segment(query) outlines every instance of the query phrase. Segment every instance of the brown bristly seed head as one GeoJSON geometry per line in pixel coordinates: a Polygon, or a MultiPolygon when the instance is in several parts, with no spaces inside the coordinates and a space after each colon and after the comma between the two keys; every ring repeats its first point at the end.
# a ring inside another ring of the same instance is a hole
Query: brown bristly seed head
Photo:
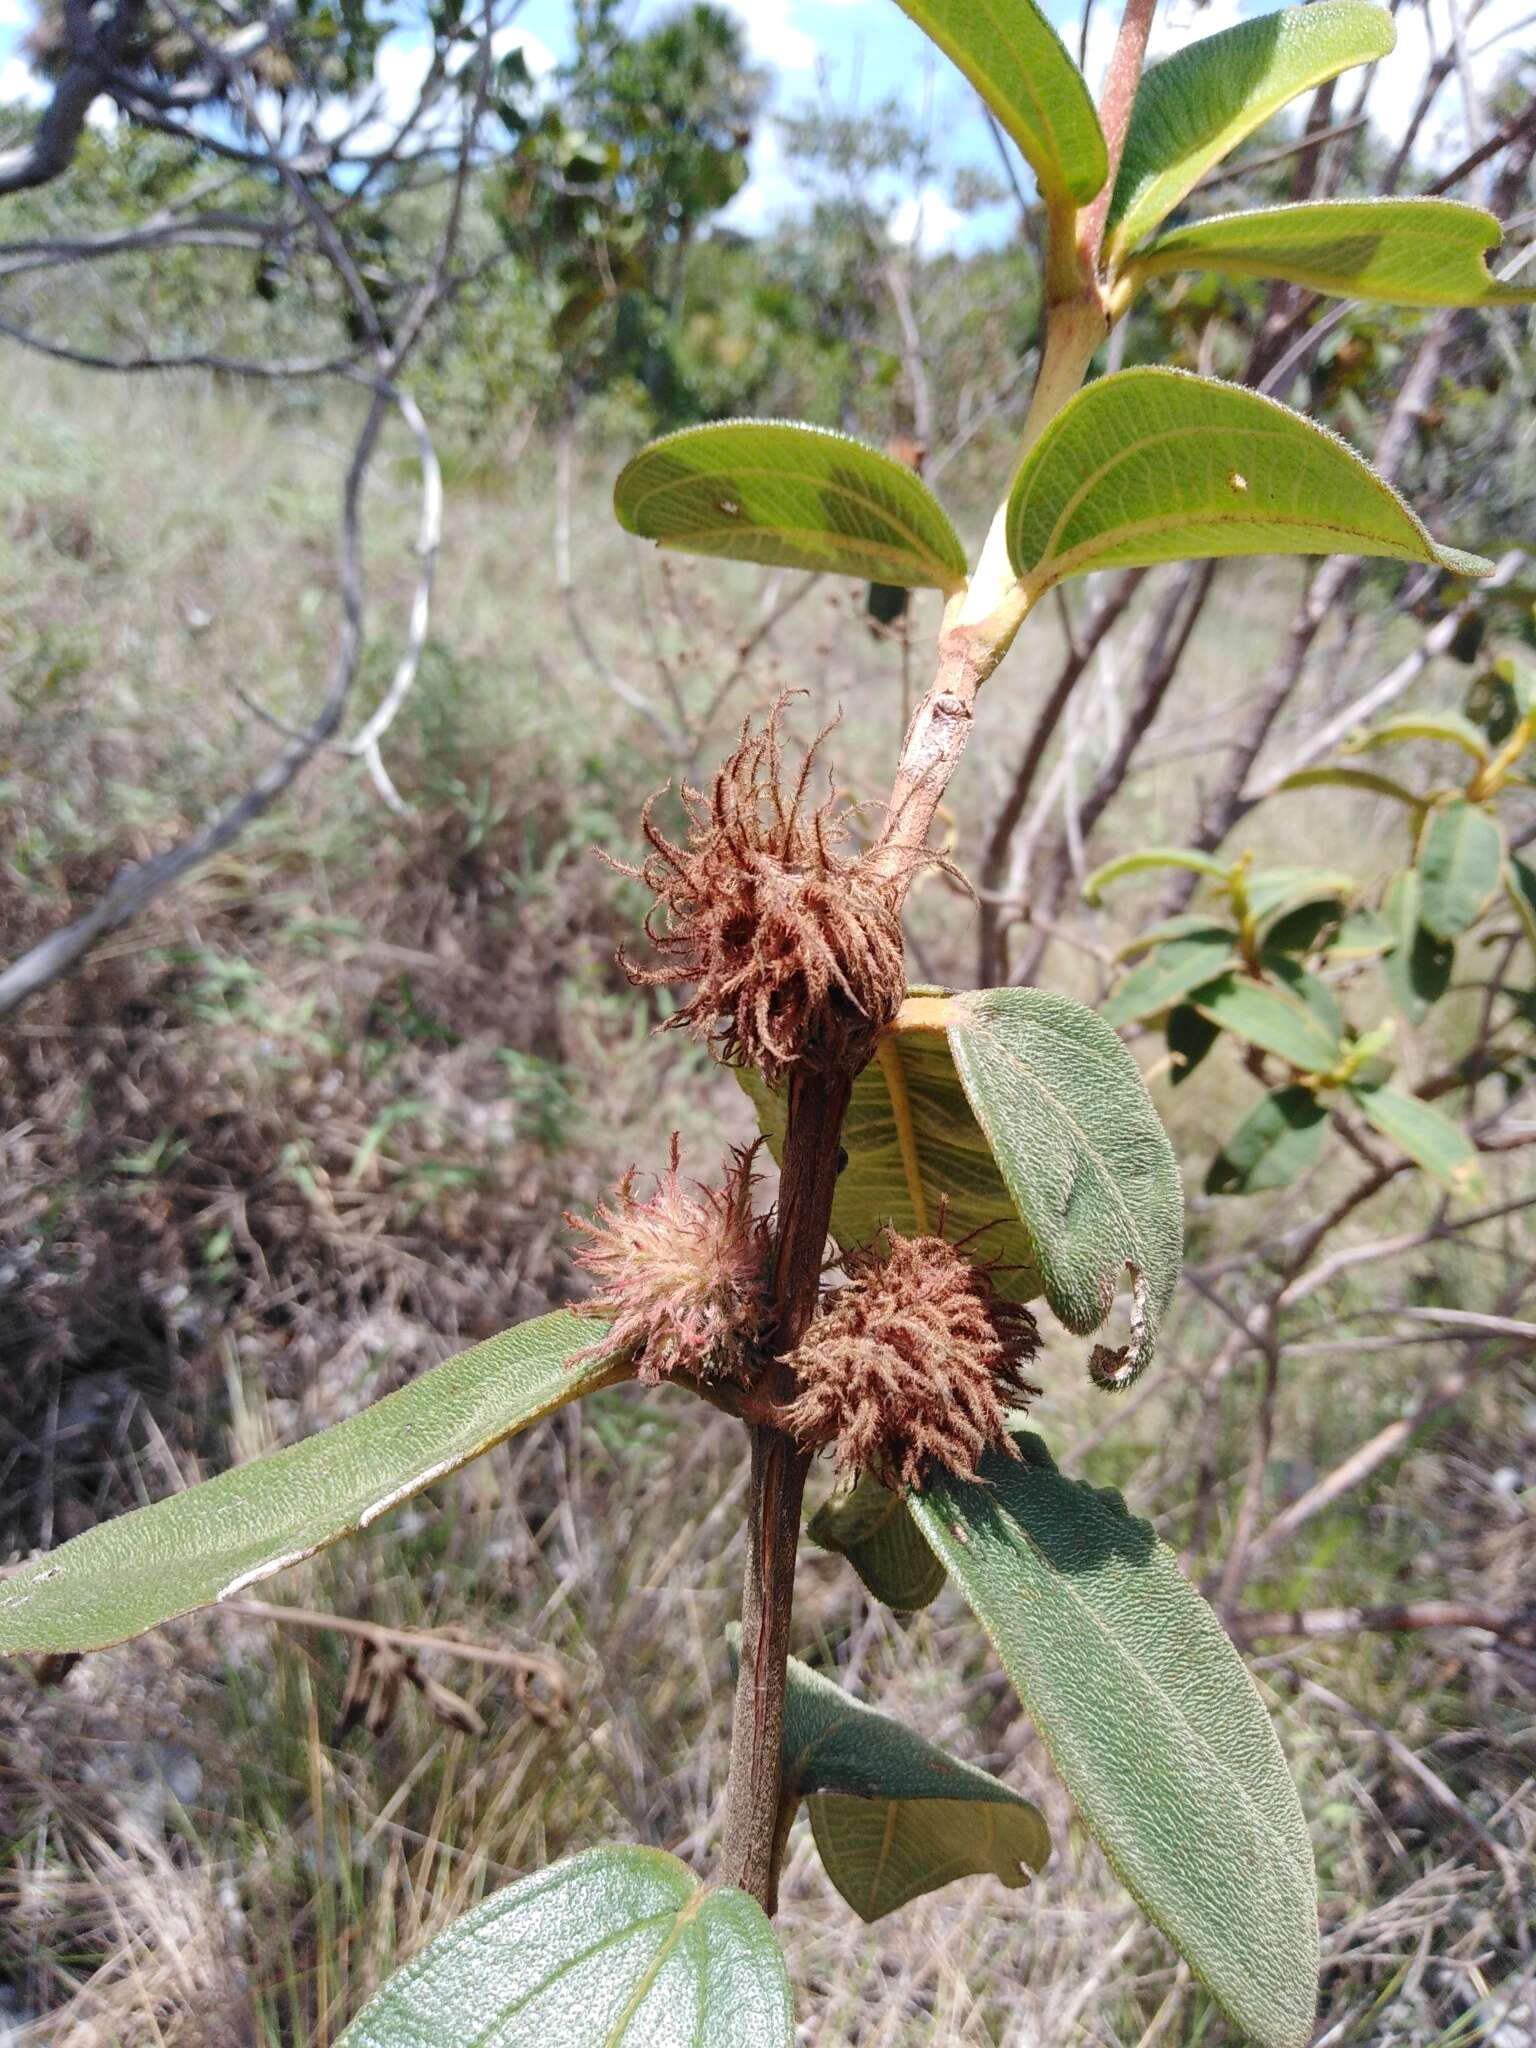
{"type": "Polygon", "coordinates": [[[576,1309],[577,1314],[608,1319],[613,1326],[603,1339],[571,1359],[573,1365],[600,1354],[629,1355],[644,1383],[674,1376],[740,1378],[747,1372],[751,1344],[761,1332],[769,1307],[770,1218],[752,1213],[754,1146],[733,1151],[722,1187],[683,1181],[679,1171],[679,1144],[674,1134],[669,1167],[655,1176],[654,1191],[644,1200],[635,1193],[638,1171],[631,1169],[591,1220],[567,1212],[566,1221],[589,1240],[573,1254],[577,1263],[598,1281],[597,1291],[576,1309]]]}
{"type": "Polygon", "coordinates": [[[1037,1325],[1029,1310],[999,1294],[987,1269],[938,1236],[905,1237],[886,1231],[887,1256],[874,1247],[847,1257],[848,1284],[830,1297],[787,1362],[797,1373],[798,1393],[779,1419],[806,1449],[833,1448],[839,1471],[872,1471],[889,1485],[919,1487],[934,1462],[970,1477],[988,1445],[1017,1456],[1006,1429],[1006,1412],[1039,1392],[1021,1374],[1040,1348],[1037,1325]]]}
{"type": "Polygon", "coordinates": [[[792,783],[785,780],[782,728],[787,692],[755,733],[750,718],[708,793],[685,787],[681,794],[690,825],[684,845],[668,840],[654,822],[655,797],[646,804],[641,824],[652,851],[640,868],[612,863],[653,890],[656,901],[645,922],[661,964],[644,968],[620,955],[631,981],[647,986],[694,983],[694,994],[667,1022],[712,1043],[721,1059],[755,1068],[775,1087],[798,1061],[820,1068],[861,1066],[905,997],[905,978],[899,909],[912,869],[939,857],[914,852],[896,878],[840,850],[847,842],[846,812],[835,792],[814,810],[806,803],[817,754],[831,727],[818,734],[792,783]]]}

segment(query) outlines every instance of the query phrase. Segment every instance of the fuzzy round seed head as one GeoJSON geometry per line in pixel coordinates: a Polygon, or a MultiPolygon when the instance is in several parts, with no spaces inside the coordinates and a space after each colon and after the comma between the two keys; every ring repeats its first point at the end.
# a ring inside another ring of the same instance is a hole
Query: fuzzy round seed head
{"type": "Polygon", "coordinates": [[[568,1213],[565,1220],[588,1240],[574,1253],[575,1261],[598,1281],[598,1290],[575,1310],[578,1314],[607,1319],[613,1326],[602,1341],[578,1355],[584,1360],[598,1351],[629,1354],[636,1362],[638,1377],[649,1384],[677,1374],[695,1378],[740,1376],[767,1314],[770,1235],[769,1219],[752,1213],[753,1148],[733,1153],[723,1186],[715,1188],[680,1178],[678,1141],[674,1135],[669,1168],[655,1177],[654,1191],[643,1201],[634,1191],[639,1174],[632,1168],[591,1220],[568,1213]]]}
{"type": "Polygon", "coordinates": [[[867,859],[843,853],[849,833],[835,793],[818,808],[807,809],[807,796],[822,731],[792,782],[785,781],[781,725],[786,699],[780,699],[759,731],[744,723],[738,745],[706,792],[685,787],[681,795],[690,826],[683,845],[667,839],[653,821],[654,798],[645,807],[641,824],[652,852],[640,868],[613,863],[654,891],[656,902],[645,923],[661,964],[641,967],[620,956],[631,979],[640,985],[694,984],[694,993],[667,1022],[711,1043],[725,1061],[754,1067],[775,1086],[798,1061],[814,1066],[861,1066],[905,996],[905,975],[898,905],[912,867],[934,857],[919,853],[899,880],[876,871],[867,859]]]}
{"type": "Polygon", "coordinates": [[[840,1471],[873,1471],[889,1484],[919,1488],[932,1462],[969,1477],[990,1444],[1017,1456],[1006,1430],[1006,1413],[1038,1392],[1021,1374],[1040,1347],[1037,1325],[1029,1310],[999,1295],[985,1268],[939,1237],[908,1238],[886,1231],[887,1256],[875,1248],[848,1256],[849,1284],[831,1296],[788,1361],[798,1375],[798,1396],[783,1412],[783,1423],[807,1449],[833,1448],[840,1471]]]}

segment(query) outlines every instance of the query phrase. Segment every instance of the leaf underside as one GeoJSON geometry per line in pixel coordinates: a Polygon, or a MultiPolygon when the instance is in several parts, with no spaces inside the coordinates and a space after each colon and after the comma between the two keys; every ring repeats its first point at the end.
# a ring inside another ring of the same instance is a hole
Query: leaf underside
{"type": "Polygon", "coordinates": [[[913,1523],[904,1499],[869,1473],[861,1474],[850,1492],[831,1495],[807,1522],[807,1533],[819,1547],[848,1559],[869,1593],[899,1612],[916,1612],[930,1604],[944,1585],[944,1570],[913,1523]]]}
{"type": "Polygon", "coordinates": [[[1316,1892],[1311,1850],[1296,1791],[1267,1714],[1230,1640],[1148,1525],[1130,1516],[1118,1495],[1073,1482],[1057,1472],[1038,1437],[1018,1436],[1022,1462],[989,1452],[974,1482],[937,1470],[912,1505],[917,1519],[984,1626],[1085,1822],[1134,1896],[1203,1979],[1243,2033],[1261,2048],[1303,2048],[1310,2037],[1318,1967],[1316,1892]]]}
{"type": "Polygon", "coordinates": [[[1260,209],[1207,219],[1162,235],[1133,261],[1140,278],[1193,270],[1287,280],[1326,294],[1407,306],[1444,307],[1532,303],[1536,288],[1503,285],[1489,274],[1486,257],[1501,244],[1502,230],[1495,218],[1480,208],[1437,198],[1322,201],[1260,209]]]}
{"type": "Polygon", "coordinates": [[[101,1648],[237,1593],[367,1526],[396,1505],[567,1402],[629,1376],[629,1369],[599,1357],[573,1367],[570,1358],[602,1338],[604,1326],[561,1311],[515,1327],[447,1361],[344,1422],[152,1505],[100,1524],[0,1583],[0,1654],[60,1653],[101,1648]]]}
{"type": "Polygon", "coordinates": [[[1032,595],[1087,570],[1204,556],[1354,553],[1435,564],[1467,576],[1489,574],[1491,563],[1438,545],[1396,493],[1332,433],[1270,399],[1229,384],[1176,370],[1148,368],[1119,372],[1089,385],[1065,406],[1037,442],[1014,484],[1006,516],[1010,560],[1032,595]]]}
{"type": "Polygon", "coordinates": [[[684,2048],[704,2041],[717,2048],[790,2048],[795,2029],[788,1981],[771,1925],[754,1899],[732,1888],[705,1888],[678,1859],[650,1847],[594,1849],[507,1886],[452,1923],[376,1993],[343,2035],[338,2048],[564,2048],[684,2048]]]}
{"type": "Polygon", "coordinates": [[[649,444],[625,466],[615,485],[614,504],[619,523],[629,532],[680,550],[780,567],[846,575],[889,585],[954,589],[966,579],[966,558],[961,542],[936,499],[908,466],[828,428],[776,422],[733,421],[685,429],[649,444]]]}

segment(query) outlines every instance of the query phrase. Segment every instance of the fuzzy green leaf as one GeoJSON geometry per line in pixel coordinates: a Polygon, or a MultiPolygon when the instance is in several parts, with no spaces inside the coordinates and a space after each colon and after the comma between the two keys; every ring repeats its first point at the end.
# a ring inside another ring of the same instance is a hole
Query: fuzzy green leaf
{"type": "Polygon", "coordinates": [[[818,1546],[846,1558],[872,1595],[899,1612],[915,1612],[929,1605],[944,1585],[944,1570],[913,1523],[902,1495],[886,1488],[873,1474],[863,1473],[850,1492],[832,1494],[807,1522],[807,1533],[818,1546]]]}
{"type": "Polygon", "coordinates": [[[445,1362],[347,1421],[148,1506],[106,1521],[0,1582],[0,1654],[80,1652],[117,1643],[187,1612],[228,1598],[329,1546],[568,1402],[629,1376],[629,1368],[599,1357],[573,1367],[571,1357],[602,1338],[604,1326],[562,1311],[519,1325],[445,1362]]]}
{"type": "Polygon", "coordinates": [[[1242,2036],[1263,2048],[1301,2048],[1310,2039],[1318,1961],[1315,1878],[1305,1822],[1269,1718],[1226,1634],[1147,1523],[1131,1518],[1119,1496],[1071,1481],[1057,1471],[1037,1436],[1021,1434],[1022,1463],[988,1452],[974,1482],[936,1470],[912,1509],[984,1626],[1076,1805],[1123,1881],[1228,2011],[1242,2036]]]}
{"type": "Polygon", "coordinates": [[[1334,200],[1281,206],[1205,219],[1163,236],[1136,257],[1131,267],[1139,278],[1195,269],[1291,281],[1325,294],[1418,307],[1524,304],[1536,301],[1536,288],[1502,285],[1488,273],[1485,258],[1503,239],[1499,222],[1481,208],[1443,199],[1423,198],[1334,200]]]}
{"type": "Polygon", "coordinates": [[[1436,811],[1431,818],[1417,859],[1421,893],[1420,918],[1425,928],[1438,939],[1450,940],[1476,923],[1498,888],[1504,856],[1503,836],[1495,819],[1475,805],[1459,799],[1436,811]]]}
{"type": "Polygon", "coordinates": [[[1108,175],[1107,149],[1088,87],[1051,23],[1032,0],[898,0],[903,9],[968,78],[1030,163],[1043,197],[1064,196],[1082,203],[1096,197],[1108,175]]]}
{"type": "Polygon", "coordinates": [[[799,424],[735,421],[684,429],[651,443],[624,467],[614,487],[615,512],[625,530],[671,548],[783,567],[848,575],[882,584],[955,590],[966,579],[965,551],[942,507],[910,468],[831,429],[799,424]]]}
{"type": "Polygon", "coordinates": [[[1136,97],[1109,212],[1105,254],[1112,262],[1155,229],[1204,175],[1293,98],[1345,70],[1388,54],[1396,41],[1391,17],[1382,9],[1350,0],[1316,0],[1316,4],[1264,14],[1188,44],[1146,71],[1136,97]]]}
{"type": "Polygon", "coordinates": [[[1192,992],[1191,1002],[1223,1029],[1284,1060],[1302,1072],[1327,1072],[1342,1057],[1338,1039],[1294,993],[1253,980],[1245,975],[1230,972],[1192,992]]]}
{"type": "Polygon", "coordinates": [[[1050,1858],[1050,1836],[1039,1809],[987,1773],[952,1757],[889,1716],[862,1704],[796,1659],[789,1659],[783,1744],[785,1787],[805,1796],[818,1850],[833,1886],[867,1923],[961,1877],[991,1874],[1010,1890],[1025,1886],[1050,1858]]]}
{"type": "Polygon", "coordinates": [[[1044,990],[1009,988],[954,997],[948,1004],[947,1033],[955,1065],[1032,1243],[1046,1299],[1066,1327],[1082,1335],[1099,1328],[1111,1311],[1117,1286],[1129,1275],[1133,1297],[1131,1335],[1122,1352],[1096,1351],[1092,1370],[1101,1384],[1127,1385],[1150,1361],[1160,1321],[1176,1285],[1182,1255],[1183,1207],[1179,1170],[1139,1070],[1108,1024],[1081,1005],[1044,990]]]}
{"type": "Polygon", "coordinates": [[[577,2043],[606,2048],[789,2048],[795,2036],[792,2003],[784,1965],[769,1921],[754,1899],[730,1887],[704,1887],[677,1858],[649,1847],[607,1847],[586,1852],[504,1887],[452,1923],[377,1992],[340,2039],[339,2048],[556,2048],[577,2043]]]}
{"type": "Polygon", "coordinates": [[[1383,915],[1392,937],[1392,946],[1385,963],[1386,981],[1395,1006],[1410,1023],[1419,1024],[1448,988],[1454,964],[1454,945],[1431,934],[1420,921],[1421,890],[1418,874],[1412,869],[1399,873],[1390,885],[1383,907],[1383,915]]]}
{"type": "Polygon", "coordinates": [[[1475,1148],[1461,1127],[1427,1103],[1388,1087],[1354,1085],[1345,1090],[1367,1121],[1425,1171],[1453,1193],[1474,1194],[1482,1190],[1482,1176],[1475,1148]]]}
{"type": "Polygon", "coordinates": [[[1239,961],[1238,935],[1226,927],[1212,926],[1162,944],[1151,958],[1127,975],[1100,1012],[1105,1022],[1116,1029],[1146,1017],[1156,1016],[1239,961]]]}
{"type": "Polygon", "coordinates": [[[1290,1086],[1268,1095],[1252,1110],[1212,1163],[1204,1186],[1209,1194],[1244,1194],[1288,1186],[1315,1162],[1322,1150],[1329,1113],[1306,1087],[1290,1086]]]}
{"type": "Polygon", "coordinates": [[[1491,563],[1438,545],[1403,501],[1356,453],[1330,432],[1270,399],[1229,384],[1176,370],[1148,368],[1111,374],[1084,388],[1060,411],[1033,448],[1014,483],[1006,515],[1010,561],[1033,597],[1068,577],[1112,566],[1136,566],[1189,557],[1353,553],[1435,564],[1469,577],[1490,574],[1491,563]]]}

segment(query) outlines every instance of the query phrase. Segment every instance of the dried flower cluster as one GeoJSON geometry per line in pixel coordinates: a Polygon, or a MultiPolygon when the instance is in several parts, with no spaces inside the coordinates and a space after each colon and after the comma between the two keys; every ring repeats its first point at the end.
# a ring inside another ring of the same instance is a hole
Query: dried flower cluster
{"type": "Polygon", "coordinates": [[[1022,1378],[1022,1370],[1039,1351],[1039,1333],[1030,1311],[1000,1295],[986,1270],[939,1236],[905,1238],[891,1229],[885,1233],[888,1256],[876,1248],[853,1254],[845,1261],[850,1283],[831,1297],[789,1359],[798,1376],[799,1392],[781,1420],[807,1448],[833,1447],[840,1471],[873,1471],[889,1484],[919,1488],[933,1462],[970,1477],[988,1445],[1015,1452],[1005,1428],[1006,1412],[1040,1391],[1022,1378]]]}
{"type": "Polygon", "coordinates": [[[642,1201],[635,1193],[637,1170],[627,1172],[610,1203],[600,1204],[593,1220],[567,1213],[566,1221],[589,1240],[575,1254],[576,1262],[599,1281],[598,1290],[576,1313],[611,1320],[612,1330],[579,1357],[591,1357],[597,1351],[626,1353],[636,1361],[638,1377],[649,1384],[667,1377],[741,1377],[769,1309],[770,1219],[752,1213],[754,1147],[733,1152],[723,1187],[684,1182],[679,1173],[679,1145],[674,1134],[669,1169],[655,1177],[654,1193],[642,1201]]]}
{"type": "Polygon", "coordinates": [[[824,1067],[862,1064],[906,993],[899,909],[905,881],[875,871],[868,859],[841,853],[849,833],[835,793],[813,811],[806,804],[822,730],[790,785],[785,780],[781,725],[787,697],[782,696],[759,731],[744,723],[737,747],[716,776],[709,793],[685,787],[681,796],[690,821],[686,845],[673,844],[653,822],[654,797],[645,807],[641,824],[652,852],[641,867],[613,864],[651,889],[657,900],[645,923],[663,964],[644,968],[624,959],[625,970],[638,985],[696,984],[693,995],[668,1022],[713,1043],[722,1059],[756,1068],[771,1085],[778,1085],[797,1061],[824,1067]]]}

